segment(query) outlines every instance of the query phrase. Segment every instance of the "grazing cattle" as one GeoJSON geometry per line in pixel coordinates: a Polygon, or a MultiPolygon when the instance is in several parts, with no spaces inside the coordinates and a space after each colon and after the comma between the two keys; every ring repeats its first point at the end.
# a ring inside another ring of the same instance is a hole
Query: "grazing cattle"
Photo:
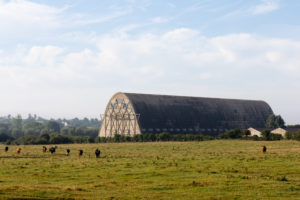
{"type": "Polygon", "coordinates": [[[43,146],[42,149],[44,153],[47,152],[47,147],[45,146],[43,146]]]}
{"type": "Polygon", "coordinates": [[[66,156],[69,156],[70,152],[70,149],[66,149],[66,156]]]}
{"type": "Polygon", "coordinates": [[[262,151],[264,154],[267,150],[266,146],[262,146],[261,151],[262,149],[262,151]]]}
{"type": "Polygon", "coordinates": [[[21,151],[21,148],[16,148],[16,151],[19,155],[21,151]]]}
{"type": "Polygon", "coordinates": [[[100,156],[100,150],[97,148],[95,151],[96,158],[99,158],[100,156]]]}
{"type": "Polygon", "coordinates": [[[81,156],[83,155],[83,150],[78,150],[78,155],[81,156]]]}
{"type": "Polygon", "coordinates": [[[8,151],[8,147],[6,145],[5,150],[6,153],[8,151]]]}
{"type": "Polygon", "coordinates": [[[55,153],[56,149],[55,147],[51,147],[50,149],[49,147],[49,151],[51,152],[51,154],[55,153]]]}

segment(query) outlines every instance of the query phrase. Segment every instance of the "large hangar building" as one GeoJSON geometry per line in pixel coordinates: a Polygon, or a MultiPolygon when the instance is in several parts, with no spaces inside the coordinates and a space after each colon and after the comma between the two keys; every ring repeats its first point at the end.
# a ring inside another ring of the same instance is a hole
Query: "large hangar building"
{"type": "Polygon", "coordinates": [[[118,92],[110,100],[103,115],[101,115],[102,123],[99,132],[99,136],[104,137],[111,137],[115,134],[127,135],[132,136],[136,134],[168,132],[172,134],[181,133],[191,133],[196,134],[201,133],[205,135],[216,135],[235,128],[246,129],[250,127],[265,127],[265,122],[269,115],[274,114],[271,108],[265,101],[249,100],[226,99],[214,98],[192,97],[178,96],[126,93],[118,92]]]}

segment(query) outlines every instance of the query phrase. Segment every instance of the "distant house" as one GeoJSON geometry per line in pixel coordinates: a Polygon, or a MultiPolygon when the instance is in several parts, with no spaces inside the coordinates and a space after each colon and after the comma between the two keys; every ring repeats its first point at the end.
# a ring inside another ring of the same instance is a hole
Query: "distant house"
{"type": "Polygon", "coordinates": [[[277,128],[271,131],[271,133],[275,134],[279,134],[283,136],[281,137],[285,137],[285,135],[287,131],[288,130],[286,130],[282,128],[277,128]]]}
{"type": "Polygon", "coordinates": [[[288,132],[294,133],[300,130],[298,129],[300,128],[279,128],[272,130],[271,133],[283,135],[281,136],[285,137],[285,134],[288,132]]]}
{"type": "Polygon", "coordinates": [[[250,127],[250,128],[247,129],[250,131],[250,136],[254,136],[257,135],[255,136],[261,137],[262,135],[262,131],[266,129],[260,128],[254,128],[250,127]]]}
{"type": "Polygon", "coordinates": [[[62,122],[65,128],[66,127],[70,125],[66,122],[64,121],[62,122]]]}
{"type": "MultiPolygon", "coordinates": [[[[298,129],[296,128],[277,128],[273,130],[270,132],[274,134],[279,134],[283,136],[281,137],[285,137],[285,134],[288,132],[294,133],[300,130],[298,127],[298,129]]],[[[262,137],[262,132],[265,130],[270,130],[266,128],[254,128],[250,127],[250,128],[247,129],[250,131],[250,136],[258,135],[256,136],[261,137],[262,137]]]]}

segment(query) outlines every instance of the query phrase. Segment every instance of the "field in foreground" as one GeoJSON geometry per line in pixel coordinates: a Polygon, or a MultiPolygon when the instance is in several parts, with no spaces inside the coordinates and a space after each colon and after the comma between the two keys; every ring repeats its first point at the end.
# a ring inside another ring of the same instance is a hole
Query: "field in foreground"
{"type": "Polygon", "coordinates": [[[0,199],[116,199],[300,199],[300,142],[292,141],[278,141],[274,142],[227,140],[216,140],[201,142],[181,142],[138,143],[86,144],[58,145],[57,151],[54,156],[49,153],[42,153],[42,146],[18,146],[22,148],[20,156],[15,153],[16,146],[10,146],[9,152],[4,152],[4,146],[0,144],[0,199]],[[94,152],[99,146],[101,150],[101,158],[95,159],[94,152]],[[262,145],[266,145],[269,150],[264,155],[260,150],[262,145]],[[71,155],[67,157],[64,152],[66,148],[71,148],[71,155]],[[84,153],[82,157],[77,156],[77,149],[83,149],[84,153]]]}

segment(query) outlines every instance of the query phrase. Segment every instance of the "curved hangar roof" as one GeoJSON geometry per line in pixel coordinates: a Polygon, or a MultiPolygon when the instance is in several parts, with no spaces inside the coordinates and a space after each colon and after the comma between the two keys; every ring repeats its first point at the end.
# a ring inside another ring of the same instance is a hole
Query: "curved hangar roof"
{"type": "MultiPolygon", "coordinates": [[[[106,109],[103,119],[103,123],[109,124],[108,120],[106,118],[110,110],[115,110],[122,101],[123,105],[119,105],[124,108],[124,106],[133,113],[132,119],[137,120],[131,124],[136,123],[134,131],[124,128],[116,127],[119,129],[112,130],[112,124],[110,124],[110,134],[104,134],[107,136],[115,133],[124,134],[135,134],[167,131],[173,133],[201,133],[213,135],[224,131],[228,129],[256,127],[265,127],[265,123],[268,116],[273,113],[271,108],[265,101],[228,99],[194,97],[176,96],[163,95],[141,94],[131,93],[117,93],[111,99],[106,109]]],[[[124,115],[124,109],[114,113],[119,113],[118,116],[124,115]]],[[[104,124],[101,128],[99,135],[104,137],[103,131],[104,124]]],[[[113,124],[120,123],[120,120],[127,120],[119,116],[119,122],[114,122],[113,124]]],[[[106,127],[106,133],[109,128],[108,124],[106,127]]]]}

